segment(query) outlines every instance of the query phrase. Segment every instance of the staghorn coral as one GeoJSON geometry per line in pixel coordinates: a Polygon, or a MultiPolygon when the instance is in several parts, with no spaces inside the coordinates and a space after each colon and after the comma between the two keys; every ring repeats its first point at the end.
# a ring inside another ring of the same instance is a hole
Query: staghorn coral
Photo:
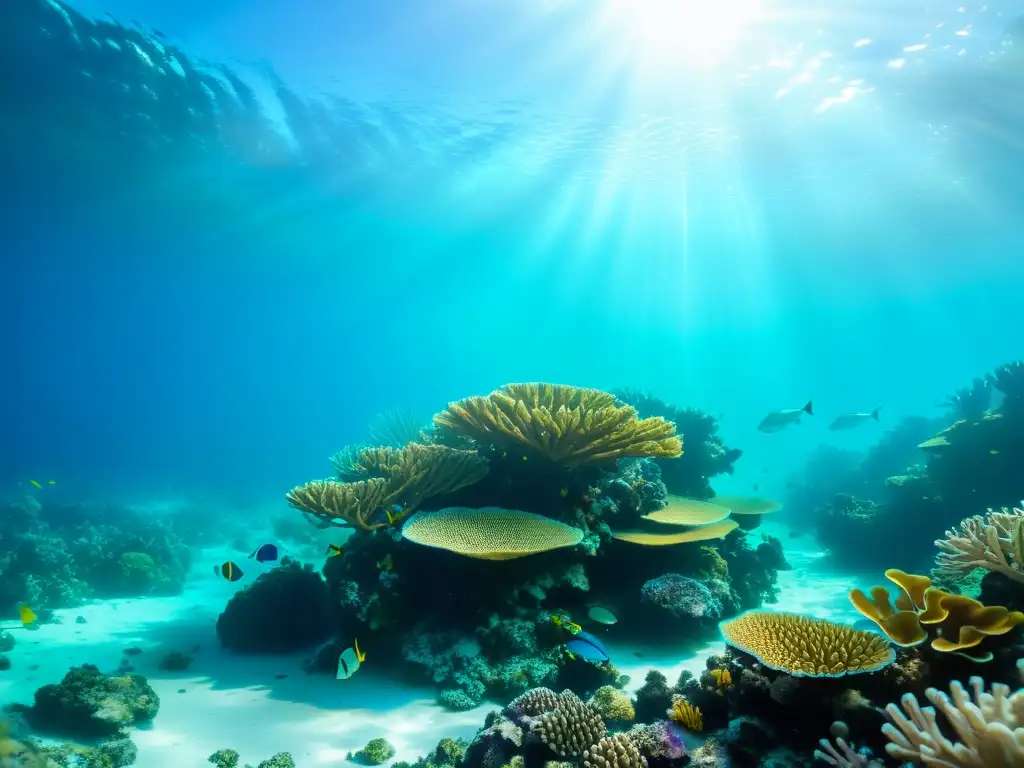
{"type": "Polygon", "coordinates": [[[534,729],[542,741],[561,757],[576,757],[582,752],[599,741],[606,734],[606,727],[599,713],[592,707],[585,703],[571,691],[565,690],[558,697],[556,708],[538,715],[534,729]]]}
{"type": "Polygon", "coordinates": [[[626,734],[619,733],[602,738],[594,745],[584,752],[583,765],[587,768],[647,768],[647,760],[641,754],[638,748],[626,734]]]}
{"type": "MultiPolygon", "coordinates": [[[[1024,763],[1024,688],[1012,693],[1010,687],[1004,684],[993,684],[986,693],[982,678],[972,677],[969,681],[970,693],[958,682],[951,683],[949,696],[931,687],[924,693],[934,708],[922,708],[914,694],[904,694],[899,707],[890,703],[884,711],[891,722],[883,726],[883,732],[891,743],[886,746],[887,753],[897,759],[939,768],[1020,768],[1024,763]],[[943,734],[936,716],[936,710],[942,713],[950,725],[957,741],[951,740],[943,734]]],[[[1024,659],[1018,665],[1018,671],[1024,681],[1024,659]]]]}
{"type": "Polygon", "coordinates": [[[895,653],[886,640],[873,633],[856,630],[846,625],[791,613],[753,610],[721,623],[720,628],[727,643],[753,656],[766,666],[795,676],[832,677],[878,671],[895,660],[895,653]]]}
{"type": "Polygon", "coordinates": [[[835,740],[835,745],[828,739],[820,739],[819,744],[820,749],[814,751],[815,758],[829,765],[839,768],[884,768],[884,762],[872,759],[861,751],[854,749],[848,741],[849,735],[849,730],[845,723],[837,720],[830,729],[835,740]]]}
{"type": "Polygon", "coordinates": [[[979,568],[1000,573],[1015,581],[1024,583],[1024,509],[1003,509],[999,511],[991,510],[984,516],[975,516],[961,521],[959,528],[946,531],[946,538],[934,541],[941,551],[936,559],[936,576],[961,576],[979,568]]]}
{"type": "Polygon", "coordinates": [[[1005,634],[1024,621],[1024,613],[1009,611],[1003,606],[987,606],[967,596],[951,594],[932,586],[929,577],[908,574],[897,569],[888,569],[885,574],[900,590],[894,606],[886,589],[879,586],[870,589],[870,598],[858,589],[851,590],[849,597],[852,604],[865,617],[875,622],[891,641],[905,647],[919,645],[929,639],[929,629],[934,636],[930,647],[936,651],[956,654],[975,661],[983,662],[992,659],[991,653],[977,649],[986,637],[1005,634]]]}
{"type": "Polygon", "coordinates": [[[681,455],[682,447],[673,424],[659,417],[639,419],[635,408],[617,405],[614,396],[599,390],[541,383],[508,384],[485,397],[474,396],[450,404],[447,409],[434,417],[434,424],[438,428],[485,443],[518,443],[529,447],[555,462],[571,466],[626,457],[654,457],[673,458],[681,455]]]}
{"type": "Polygon", "coordinates": [[[585,535],[582,530],[543,516],[527,512],[494,508],[474,509],[455,507],[432,512],[417,513],[405,523],[402,530],[403,538],[424,546],[445,549],[467,557],[490,560],[508,560],[560,548],[577,546],[585,535]]]}

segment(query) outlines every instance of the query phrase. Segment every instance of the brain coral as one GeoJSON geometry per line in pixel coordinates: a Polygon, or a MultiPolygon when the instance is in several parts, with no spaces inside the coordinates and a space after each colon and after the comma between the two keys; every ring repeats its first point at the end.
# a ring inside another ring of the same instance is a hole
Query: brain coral
{"type": "Polygon", "coordinates": [[[765,666],[797,676],[832,677],[876,671],[895,661],[895,652],[886,639],[874,633],[856,630],[847,625],[791,613],[755,610],[721,623],[720,628],[727,643],[755,657],[765,666]]]}
{"type": "Polygon", "coordinates": [[[675,573],[669,573],[645,582],[641,590],[642,601],[663,608],[679,618],[688,617],[698,618],[702,617],[717,618],[721,616],[723,606],[706,585],[698,580],[675,573]]]}
{"type": "Polygon", "coordinates": [[[473,508],[452,507],[433,512],[423,512],[413,515],[402,528],[404,538],[421,545],[444,549],[469,557],[493,560],[506,560],[579,544],[585,534],[582,530],[543,516],[523,511],[497,508],[473,508]]]}

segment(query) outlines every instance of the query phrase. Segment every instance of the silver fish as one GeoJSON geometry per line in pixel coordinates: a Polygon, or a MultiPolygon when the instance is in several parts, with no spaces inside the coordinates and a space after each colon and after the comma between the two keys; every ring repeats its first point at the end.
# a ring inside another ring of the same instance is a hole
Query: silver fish
{"type": "Polygon", "coordinates": [[[879,421],[879,407],[868,413],[857,413],[840,415],[830,424],[829,429],[834,431],[847,430],[855,428],[871,421],[879,421]]]}
{"type": "Polygon", "coordinates": [[[800,419],[804,414],[813,415],[812,401],[808,401],[802,408],[795,408],[779,410],[768,414],[757,427],[759,431],[771,433],[780,431],[791,425],[799,423],[800,419]]]}

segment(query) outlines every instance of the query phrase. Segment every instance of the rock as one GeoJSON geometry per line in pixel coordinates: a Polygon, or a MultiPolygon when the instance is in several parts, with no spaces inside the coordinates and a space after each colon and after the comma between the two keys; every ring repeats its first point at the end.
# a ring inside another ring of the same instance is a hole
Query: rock
{"type": "Polygon", "coordinates": [[[83,738],[108,738],[122,735],[124,729],[137,724],[152,721],[159,709],[159,699],[144,677],[137,675],[116,676],[103,674],[92,664],[70,669],[61,683],[43,686],[36,691],[34,706],[20,708],[31,726],[41,731],[83,738]]]}
{"type": "Polygon", "coordinates": [[[10,658],[4,654],[0,654],[0,671],[6,671],[11,669],[12,665],[10,658]]]}
{"type": "Polygon", "coordinates": [[[76,617],[75,622],[77,624],[84,624],[88,623],[84,616],[80,615],[76,617]]]}

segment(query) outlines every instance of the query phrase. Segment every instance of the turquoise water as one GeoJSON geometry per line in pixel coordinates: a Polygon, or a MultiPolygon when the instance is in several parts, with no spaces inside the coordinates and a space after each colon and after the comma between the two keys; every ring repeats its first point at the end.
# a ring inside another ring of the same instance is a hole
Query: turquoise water
{"type": "MultiPolygon", "coordinates": [[[[441,650],[409,650],[417,634],[462,633],[483,643],[483,654],[524,660],[487,634],[490,620],[548,627],[549,613],[607,603],[622,620],[599,631],[634,694],[649,668],[699,673],[725,646],[710,618],[685,629],[660,624],[638,608],[640,584],[671,570],[711,583],[713,567],[696,565],[700,543],[614,561],[623,510],[664,479],[663,496],[761,496],[782,505],[736,532],[710,542],[729,562],[736,601],[719,618],[762,606],[852,623],[848,589],[882,583],[886,567],[929,573],[943,530],[1024,498],[1018,380],[1023,320],[1020,8],[1010,4],[733,1],[557,0],[152,3],[146,0],[9,0],[0,13],[0,360],[0,498],[6,509],[0,534],[0,616],[19,638],[0,683],[3,703],[31,703],[34,690],[86,662],[113,673],[131,645],[144,650],[130,665],[150,679],[163,704],[151,728],[129,732],[145,768],[202,765],[213,750],[232,746],[251,764],[290,751],[299,766],[336,765],[374,736],[386,736],[408,762],[428,753],[442,736],[468,738],[519,690],[490,688],[460,713],[433,703],[439,691],[473,688],[439,671],[441,650]],[[333,474],[328,457],[348,446],[413,440],[473,451],[490,467],[484,484],[437,493],[434,503],[400,494],[371,509],[374,519],[453,507],[513,507],[573,525],[601,541],[593,564],[575,549],[516,562],[579,563],[592,582],[587,599],[545,595],[536,605],[495,597],[506,587],[525,595],[548,565],[498,575],[381,544],[386,534],[313,527],[284,499],[287,490],[333,474]],[[686,474],[639,448],[591,471],[554,460],[529,440],[417,432],[452,403],[514,382],[550,382],[613,392],[643,418],[664,416],[681,436],[686,474]],[[319,572],[295,615],[269,612],[251,632],[310,624],[309,640],[266,657],[240,655],[214,631],[228,600],[280,564],[247,558],[265,542],[319,572]],[[370,661],[353,681],[305,672],[320,647],[320,673],[361,633],[370,661]],[[813,402],[813,413],[777,432],[758,429],[766,415],[813,402]],[[963,454],[916,446],[962,418],[971,423],[952,441],[963,454]],[[389,442],[372,431],[389,411],[405,413],[413,428],[389,442]],[[989,375],[975,409],[942,405],[954,393],[989,375]],[[31,605],[44,623],[22,643],[18,604],[31,605]],[[741,551],[776,540],[789,566],[741,551]],[[718,434],[703,436],[682,407],[713,416],[718,434]],[[170,650],[195,657],[187,672],[158,667],[170,650]],[[849,430],[829,429],[836,417],[876,410],[849,430]],[[360,588],[358,619],[346,613],[344,583],[360,588]],[[236,583],[210,573],[229,561],[245,573],[236,583]],[[614,572],[632,572],[638,584],[613,585],[614,572]],[[614,477],[632,489],[628,505],[611,485],[614,477]],[[454,598],[467,581],[488,592],[454,598]],[[436,616],[410,610],[437,598],[436,616]],[[442,571],[435,595],[420,584],[442,571]],[[712,466],[716,450],[740,452],[712,466]]],[[[975,673],[944,658],[917,681],[866,691],[875,706],[975,673]]],[[[1005,582],[942,587],[1024,608],[1012,548],[1005,582]]],[[[801,765],[829,724],[810,722],[797,741],[769,738],[763,752],[801,765]]],[[[687,734],[690,748],[756,712],[731,700],[728,713],[703,703],[708,729],[687,734]]],[[[998,636],[988,678],[1011,683],[1020,630],[998,636]]],[[[557,682],[589,697],[592,679],[557,682]]]]}

